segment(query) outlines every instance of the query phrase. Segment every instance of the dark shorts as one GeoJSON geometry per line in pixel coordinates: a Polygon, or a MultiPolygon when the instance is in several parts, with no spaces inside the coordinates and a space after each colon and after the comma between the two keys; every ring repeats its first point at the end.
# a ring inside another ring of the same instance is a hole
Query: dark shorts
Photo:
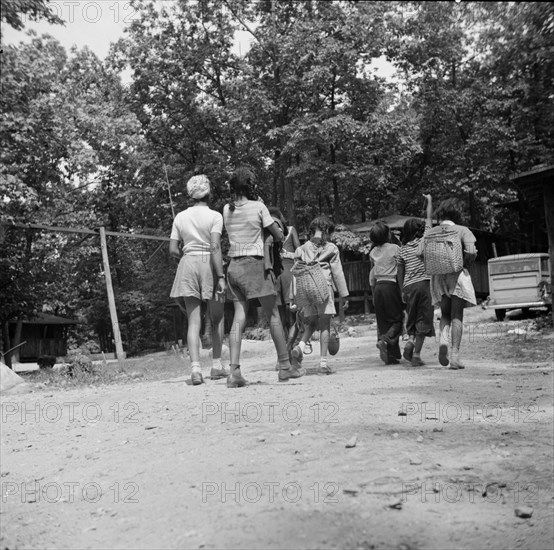
{"type": "Polygon", "coordinates": [[[276,286],[276,279],[274,273],[270,270],[266,271],[264,267],[264,261],[263,257],[249,256],[242,256],[237,258],[231,258],[227,273],[227,284],[228,282],[227,297],[233,301],[246,301],[251,299],[277,295],[276,286]]]}
{"type": "Polygon", "coordinates": [[[429,337],[435,336],[434,326],[433,325],[434,309],[432,303],[430,287],[430,280],[413,283],[403,288],[403,294],[404,300],[406,304],[407,315],[406,326],[407,333],[412,336],[417,334],[429,337]]]}
{"type": "Polygon", "coordinates": [[[398,346],[398,339],[402,332],[403,322],[403,313],[402,298],[398,284],[391,281],[377,281],[374,290],[374,304],[379,337],[386,336],[398,346]]]}

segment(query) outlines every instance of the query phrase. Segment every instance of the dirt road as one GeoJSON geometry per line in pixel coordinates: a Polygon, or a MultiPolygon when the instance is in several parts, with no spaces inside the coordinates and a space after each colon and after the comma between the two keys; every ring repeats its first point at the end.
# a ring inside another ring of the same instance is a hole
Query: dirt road
{"type": "MultiPolygon", "coordinates": [[[[475,308],[466,314],[465,370],[451,371],[438,365],[435,341],[425,343],[426,367],[384,366],[378,358],[373,327],[357,327],[354,337],[342,336],[340,353],[333,360],[338,372],[331,376],[307,376],[295,382],[277,383],[271,342],[246,342],[243,372],[252,385],[231,391],[222,380],[192,388],[186,378],[130,379],[123,383],[66,389],[39,387],[29,394],[2,395],[2,415],[0,543],[2,549],[46,548],[59,549],[94,548],[253,548],[544,549],[552,547],[554,510],[553,489],[553,400],[552,334],[512,333],[522,322],[493,323],[491,313],[475,308]]],[[[304,360],[315,367],[317,348],[304,360]]],[[[156,371],[156,361],[143,359],[149,371],[156,371]]]]}

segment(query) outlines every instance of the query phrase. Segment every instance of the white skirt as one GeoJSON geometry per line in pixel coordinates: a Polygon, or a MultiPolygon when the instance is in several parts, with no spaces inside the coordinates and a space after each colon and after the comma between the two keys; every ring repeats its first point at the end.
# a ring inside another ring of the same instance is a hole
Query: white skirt
{"type": "Polygon", "coordinates": [[[477,304],[474,287],[472,283],[471,277],[467,269],[463,269],[462,272],[444,275],[435,275],[431,276],[431,295],[434,306],[440,306],[441,301],[443,296],[451,297],[456,296],[465,301],[465,307],[473,306],[477,304]]]}

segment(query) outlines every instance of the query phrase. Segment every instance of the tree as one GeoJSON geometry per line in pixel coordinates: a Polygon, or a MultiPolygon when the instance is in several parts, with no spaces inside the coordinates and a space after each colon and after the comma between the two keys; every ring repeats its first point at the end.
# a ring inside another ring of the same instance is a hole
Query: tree
{"type": "Polygon", "coordinates": [[[41,19],[45,20],[52,24],[64,24],[64,21],[55,14],[52,11],[48,6],[48,0],[4,0],[2,4],[1,16],[1,20],[4,21],[13,28],[17,30],[23,29],[25,25],[24,21],[26,17],[34,21],[41,19]]]}

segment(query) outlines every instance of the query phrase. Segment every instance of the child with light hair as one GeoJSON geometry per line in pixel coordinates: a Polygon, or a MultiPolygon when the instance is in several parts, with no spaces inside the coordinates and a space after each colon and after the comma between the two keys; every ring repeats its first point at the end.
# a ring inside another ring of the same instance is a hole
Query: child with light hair
{"type": "Polygon", "coordinates": [[[171,233],[169,249],[171,256],[180,259],[170,296],[188,316],[187,344],[191,362],[191,385],[199,385],[204,382],[200,359],[201,303],[207,301],[209,313],[213,324],[213,362],[210,374],[212,380],[228,377],[228,373],[221,361],[221,355],[224,327],[224,305],[226,285],[223,269],[221,246],[221,235],[223,227],[223,219],[221,214],[209,208],[208,203],[211,191],[210,182],[206,175],[195,175],[187,181],[187,192],[194,204],[175,216],[171,233]]]}

